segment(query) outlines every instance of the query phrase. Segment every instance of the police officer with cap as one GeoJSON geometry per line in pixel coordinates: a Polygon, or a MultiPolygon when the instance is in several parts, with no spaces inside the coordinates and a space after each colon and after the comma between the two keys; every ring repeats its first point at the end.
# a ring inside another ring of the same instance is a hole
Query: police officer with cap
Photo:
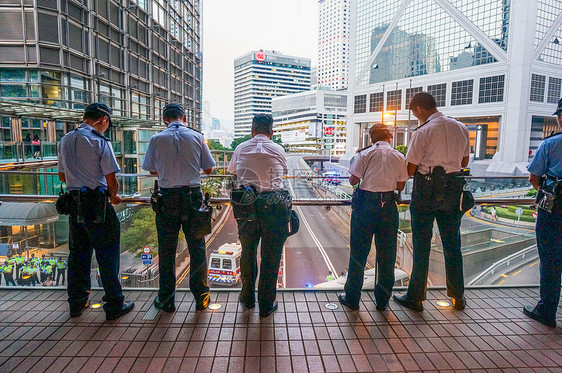
{"type": "MultiPolygon", "coordinates": [[[[530,173],[529,180],[533,187],[539,191],[537,195],[538,209],[538,216],[536,224],[536,234],[540,263],[540,300],[535,307],[525,306],[523,310],[526,315],[546,325],[556,327],[556,315],[560,298],[561,288],[562,256],[562,131],[548,137],[542,142],[527,169],[530,173]]],[[[562,130],[562,98],[555,113],[559,130],[562,130]]]]}
{"type": "Polygon", "coordinates": [[[252,208],[256,215],[251,218],[237,219],[239,237],[242,247],[241,264],[241,275],[243,286],[238,300],[248,309],[255,307],[255,284],[258,273],[257,258],[257,249],[261,239],[261,264],[259,269],[260,275],[258,287],[258,300],[261,317],[267,317],[277,310],[276,290],[279,267],[284,244],[288,236],[288,221],[290,210],[290,193],[284,189],[282,177],[288,173],[284,149],[270,139],[273,135],[273,117],[268,114],[259,114],[253,117],[252,126],[252,138],[240,144],[235,150],[227,171],[237,176],[238,185],[255,191],[256,197],[248,208],[252,208]]]}
{"type": "Polygon", "coordinates": [[[406,157],[408,174],[415,177],[410,208],[413,242],[413,267],[408,289],[405,295],[394,295],[394,299],[402,305],[417,311],[423,311],[422,301],[426,299],[428,271],[434,220],[436,219],[442,241],[446,273],[447,295],[452,297],[453,308],[463,310],[466,305],[461,247],[460,226],[463,213],[459,207],[465,179],[458,177],[462,168],[468,166],[470,151],[469,130],[465,125],[439,112],[434,97],[428,93],[422,92],[417,94],[411,99],[410,106],[412,112],[423,124],[416,129],[410,141],[406,157]]]}
{"type": "Polygon", "coordinates": [[[363,285],[364,271],[373,238],[375,235],[376,257],[376,263],[379,276],[375,289],[376,310],[385,311],[392,293],[392,289],[394,282],[394,268],[396,257],[398,225],[399,221],[395,190],[402,191],[408,178],[404,155],[390,146],[392,135],[385,124],[377,123],[370,128],[369,135],[373,145],[361,150],[356,154],[349,170],[351,175],[349,180],[351,185],[360,184],[353,194],[352,205],[349,270],[345,287],[345,295],[339,295],[340,302],[354,310],[358,310],[363,285]]]}
{"type": "Polygon", "coordinates": [[[162,117],[168,129],[151,136],[142,168],[158,178],[161,199],[156,210],[156,224],[158,233],[160,286],[154,305],[166,312],[175,312],[174,302],[176,281],[175,272],[175,261],[179,230],[182,229],[185,235],[190,256],[190,288],[195,300],[197,310],[204,310],[209,304],[209,288],[207,282],[207,268],[204,236],[198,236],[193,227],[198,212],[191,207],[193,203],[196,205],[201,203],[202,199],[200,175],[201,169],[206,174],[212,174],[215,164],[203,134],[186,125],[187,119],[183,107],[176,103],[170,103],[163,108],[162,117]]]}
{"type": "Polygon", "coordinates": [[[81,125],[64,136],[59,143],[58,154],[59,180],[65,182],[72,197],[72,203],[69,220],[68,290],[71,317],[79,317],[88,305],[92,251],[94,249],[100,269],[107,301],[104,305],[107,320],[115,319],[131,311],[135,305],[131,302],[125,302],[119,278],[120,243],[120,224],[112,204],[120,204],[121,198],[117,195],[118,183],[116,175],[120,170],[109,139],[102,134],[111,126],[111,109],[103,103],[93,103],[86,107],[81,125]]]}

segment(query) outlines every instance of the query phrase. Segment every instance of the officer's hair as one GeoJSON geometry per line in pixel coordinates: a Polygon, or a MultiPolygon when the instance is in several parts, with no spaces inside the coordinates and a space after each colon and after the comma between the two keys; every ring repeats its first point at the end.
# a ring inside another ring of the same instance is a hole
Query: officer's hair
{"type": "Polygon", "coordinates": [[[387,140],[388,136],[390,132],[388,128],[385,124],[381,123],[375,123],[369,130],[369,136],[373,144],[379,141],[387,140]]]}
{"type": "Polygon", "coordinates": [[[166,108],[165,113],[164,115],[163,113],[163,119],[170,120],[178,119],[182,119],[185,114],[180,108],[177,108],[174,107],[170,108],[166,108]]]}
{"type": "Polygon", "coordinates": [[[268,114],[258,114],[253,117],[252,124],[252,129],[256,135],[257,134],[270,135],[273,130],[273,119],[272,115],[268,114]]]}
{"type": "Polygon", "coordinates": [[[430,110],[435,109],[437,108],[437,104],[435,98],[430,94],[426,92],[421,92],[416,94],[412,97],[412,98],[409,105],[412,109],[415,107],[419,107],[423,109],[430,110]]]}

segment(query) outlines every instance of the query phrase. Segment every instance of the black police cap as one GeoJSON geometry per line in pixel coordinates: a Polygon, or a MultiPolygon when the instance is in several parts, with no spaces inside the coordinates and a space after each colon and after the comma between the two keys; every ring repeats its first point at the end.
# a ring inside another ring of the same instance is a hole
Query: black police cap
{"type": "Polygon", "coordinates": [[[561,98],[558,103],[558,105],[557,109],[553,114],[553,115],[557,115],[561,113],[562,113],[562,98],[561,98]]]}
{"type": "Polygon", "coordinates": [[[111,119],[112,111],[106,104],[102,103],[92,103],[86,107],[84,114],[86,115],[89,114],[100,115],[107,116],[109,120],[109,127],[113,127],[113,125],[111,119]]]}
{"type": "Polygon", "coordinates": [[[163,116],[167,116],[167,113],[173,110],[175,110],[179,111],[184,115],[185,115],[185,111],[183,107],[180,104],[176,103],[170,103],[166,105],[165,105],[162,110],[162,114],[163,116]]]}

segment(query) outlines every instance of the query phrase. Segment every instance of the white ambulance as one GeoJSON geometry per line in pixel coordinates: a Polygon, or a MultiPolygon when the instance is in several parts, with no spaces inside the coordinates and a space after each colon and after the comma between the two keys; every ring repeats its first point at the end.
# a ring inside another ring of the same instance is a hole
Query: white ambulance
{"type": "Polygon", "coordinates": [[[228,286],[236,284],[240,281],[240,269],[241,245],[238,243],[229,243],[223,245],[217,250],[216,250],[210,255],[208,267],[208,281],[213,284],[224,285],[228,285],[228,286]]]}

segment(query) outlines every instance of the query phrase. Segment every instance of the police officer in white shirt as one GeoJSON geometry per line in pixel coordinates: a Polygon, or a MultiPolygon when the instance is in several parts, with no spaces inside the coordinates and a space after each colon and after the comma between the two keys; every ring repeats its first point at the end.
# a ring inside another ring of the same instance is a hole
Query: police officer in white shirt
{"type": "Polygon", "coordinates": [[[158,233],[160,286],[154,305],[166,312],[175,312],[175,263],[179,232],[182,228],[186,238],[190,257],[190,288],[195,300],[197,310],[204,310],[209,304],[209,288],[207,282],[207,267],[204,236],[199,236],[194,227],[198,212],[192,206],[199,208],[202,200],[200,184],[200,173],[202,169],[205,174],[212,174],[215,164],[202,133],[186,126],[186,116],[183,107],[176,103],[170,103],[163,108],[162,117],[168,129],[151,136],[142,168],[158,178],[161,196],[156,208],[156,224],[158,233]]]}
{"type": "Polygon", "coordinates": [[[103,282],[106,302],[104,308],[108,320],[115,319],[131,311],[135,305],[131,302],[125,302],[119,278],[120,243],[120,224],[112,204],[119,204],[122,200],[117,194],[119,189],[116,174],[120,169],[115,157],[110,141],[103,134],[111,125],[111,109],[103,103],[94,103],[87,106],[84,113],[83,122],[80,126],[63,137],[58,146],[58,165],[59,179],[65,183],[72,197],[69,220],[68,290],[71,317],[79,317],[88,306],[92,252],[94,249],[103,282]]]}
{"type": "Polygon", "coordinates": [[[409,144],[406,160],[409,176],[414,175],[414,185],[410,209],[413,239],[413,267],[408,289],[405,295],[394,295],[394,299],[403,306],[419,311],[423,310],[422,301],[426,299],[428,271],[434,220],[436,220],[441,236],[445,261],[447,290],[447,295],[451,297],[455,309],[461,310],[465,309],[463,265],[462,261],[460,227],[461,219],[463,214],[459,207],[464,181],[459,175],[460,170],[468,165],[470,150],[469,132],[467,126],[439,112],[434,97],[426,92],[415,94],[410,103],[411,112],[423,123],[414,133],[409,144]]]}
{"type": "Polygon", "coordinates": [[[240,186],[250,188],[255,191],[257,197],[251,205],[243,207],[255,209],[253,219],[238,219],[239,238],[242,246],[241,266],[242,288],[239,300],[247,308],[253,308],[255,304],[255,284],[258,273],[257,260],[257,251],[258,245],[261,239],[261,255],[260,278],[258,288],[258,301],[261,317],[266,317],[273,313],[278,307],[276,299],[276,286],[282,250],[288,234],[288,219],[290,211],[290,196],[288,191],[284,190],[282,177],[288,173],[284,149],[271,140],[273,133],[273,120],[271,115],[265,114],[258,114],[253,118],[252,127],[252,139],[240,144],[235,150],[228,168],[229,173],[237,175],[237,181],[240,186]]]}
{"type": "Polygon", "coordinates": [[[397,236],[399,224],[395,190],[402,191],[408,178],[405,159],[401,153],[390,146],[392,136],[385,124],[377,123],[370,128],[369,135],[373,144],[359,151],[352,163],[349,171],[351,175],[349,180],[352,185],[360,184],[353,194],[352,205],[349,270],[345,288],[345,295],[339,295],[340,302],[350,308],[355,310],[359,309],[359,305],[364,276],[364,270],[374,234],[376,250],[376,263],[378,268],[379,276],[375,289],[376,308],[381,311],[385,310],[391,295],[394,279],[394,266],[396,258],[397,236]]]}

